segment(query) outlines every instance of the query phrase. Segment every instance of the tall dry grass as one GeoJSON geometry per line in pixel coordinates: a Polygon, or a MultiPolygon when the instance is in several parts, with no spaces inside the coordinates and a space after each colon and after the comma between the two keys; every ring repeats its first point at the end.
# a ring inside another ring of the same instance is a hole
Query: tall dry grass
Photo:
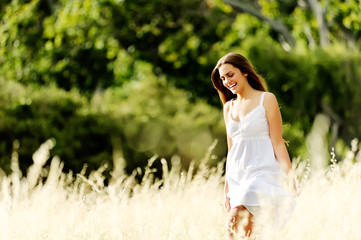
{"type": "MultiPolygon", "coordinates": [[[[53,142],[49,140],[41,146],[34,156],[34,164],[29,170],[27,176],[22,176],[19,170],[16,151],[12,158],[12,174],[8,176],[3,175],[0,179],[0,239],[87,239],[106,239],[225,239],[225,224],[227,216],[223,206],[223,189],[222,162],[215,168],[209,168],[203,163],[195,173],[192,167],[187,171],[181,171],[180,161],[176,156],[172,160],[172,169],[168,170],[165,160],[151,159],[149,165],[154,161],[162,161],[163,169],[163,180],[154,180],[153,169],[147,167],[140,185],[134,176],[124,176],[111,182],[108,186],[104,186],[104,177],[101,169],[86,177],[82,174],[74,175],[62,173],[62,164],[58,158],[52,158],[50,168],[43,167],[49,156],[49,151],[53,146],[53,142]]],[[[256,239],[361,239],[359,224],[361,217],[361,163],[352,151],[347,158],[337,164],[334,160],[331,166],[316,172],[309,171],[308,161],[294,162],[294,167],[300,181],[302,192],[297,198],[297,204],[292,215],[282,229],[273,230],[266,225],[256,239]]]]}

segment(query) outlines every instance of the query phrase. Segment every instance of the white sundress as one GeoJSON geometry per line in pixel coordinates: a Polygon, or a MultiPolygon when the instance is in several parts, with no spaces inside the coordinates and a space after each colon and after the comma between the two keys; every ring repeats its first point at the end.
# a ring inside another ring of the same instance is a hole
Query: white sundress
{"type": "Polygon", "coordinates": [[[281,183],[282,171],[279,163],[276,159],[269,133],[269,128],[263,104],[265,91],[261,96],[259,105],[250,112],[242,119],[238,121],[233,120],[231,116],[233,103],[233,99],[231,100],[227,128],[228,135],[232,138],[232,147],[229,152],[227,158],[227,163],[226,178],[228,181],[229,190],[227,195],[230,199],[231,208],[241,205],[247,208],[252,215],[256,216],[261,206],[276,206],[285,200],[289,200],[293,201],[292,195],[281,187],[281,183]]]}

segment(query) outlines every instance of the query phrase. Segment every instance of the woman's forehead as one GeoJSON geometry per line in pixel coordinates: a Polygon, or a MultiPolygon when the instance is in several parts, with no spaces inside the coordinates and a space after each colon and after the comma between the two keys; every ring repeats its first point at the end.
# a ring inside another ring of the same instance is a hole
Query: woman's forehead
{"type": "Polygon", "coordinates": [[[226,63],[224,64],[222,64],[219,68],[219,72],[220,76],[224,76],[225,75],[229,72],[231,71],[235,71],[236,69],[232,64],[226,63]]]}

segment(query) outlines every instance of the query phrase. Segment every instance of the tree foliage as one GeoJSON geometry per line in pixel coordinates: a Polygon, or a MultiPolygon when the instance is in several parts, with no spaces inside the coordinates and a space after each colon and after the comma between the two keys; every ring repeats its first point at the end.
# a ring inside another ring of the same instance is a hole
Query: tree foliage
{"type": "MultiPolygon", "coordinates": [[[[163,76],[161,82],[152,72],[152,66],[146,63],[137,61],[135,67],[137,74],[132,77],[131,81],[120,87],[113,87],[103,91],[98,91],[89,99],[83,96],[76,90],[66,91],[53,86],[37,88],[30,86],[26,87],[16,82],[1,80],[0,85],[2,90],[0,96],[0,133],[2,137],[0,141],[1,165],[4,170],[9,171],[11,166],[10,157],[13,150],[13,141],[20,142],[19,154],[21,160],[21,168],[25,171],[32,162],[32,153],[38,148],[39,144],[50,138],[55,139],[56,145],[52,151],[52,155],[59,155],[65,163],[65,169],[79,172],[86,163],[89,170],[96,170],[100,165],[107,164],[111,167],[115,157],[113,153],[117,150],[125,161],[121,167],[129,172],[138,167],[146,165],[146,159],[156,155],[167,158],[177,155],[181,157],[183,166],[188,167],[191,161],[202,159],[215,138],[220,139],[224,138],[222,113],[200,100],[189,102],[187,93],[168,84],[163,76]],[[120,145],[116,143],[119,138],[120,145]]],[[[222,141],[213,152],[218,156],[213,158],[215,164],[224,155],[225,141],[222,141]]]]}
{"type": "Polygon", "coordinates": [[[332,1],[324,0],[304,0],[300,1],[294,0],[258,0],[254,1],[248,0],[225,0],[225,2],[232,6],[235,10],[241,13],[245,13],[255,17],[261,21],[267,24],[272,28],[269,29],[271,36],[273,31],[276,40],[287,43],[288,47],[296,47],[296,42],[305,41],[311,49],[317,46],[325,47],[331,43],[344,43],[350,47],[360,47],[361,2],[358,0],[347,1],[337,0],[332,1]]]}
{"type": "Polygon", "coordinates": [[[210,81],[210,74],[218,59],[227,52],[236,51],[246,56],[266,79],[271,90],[275,92],[281,104],[285,125],[285,138],[290,141],[290,156],[305,155],[304,140],[317,113],[324,112],[331,118],[334,128],[329,135],[330,139],[337,138],[346,143],[360,134],[361,126],[358,110],[361,106],[359,94],[361,83],[360,62],[361,12],[360,1],[268,0],[247,1],[233,0],[183,0],[177,1],[157,0],[153,1],[111,0],[8,0],[0,2],[0,82],[1,86],[0,99],[0,151],[2,168],[10,170],[10,158],[13,142],[18,139],[21,147],[19,151],[24,169],[31,163],[31,155],[42,142],[53,137],[58,145],[52,151],[66,161],[66,169],[80,170],[85,162],[91,170],[107,162],[117,164],[130,171],[138,166],[145,165],[146,159],[156,154],[162,157],[170,158],[175,154],[182,157],[186,166],[192,159],[200,159],[214,138],[220,139],[214,153],[220,158],[225,155],[225,135],[219,98],[210,81]],[[117,163],[116,159],[125,159],[125,163],[117,163]]]}

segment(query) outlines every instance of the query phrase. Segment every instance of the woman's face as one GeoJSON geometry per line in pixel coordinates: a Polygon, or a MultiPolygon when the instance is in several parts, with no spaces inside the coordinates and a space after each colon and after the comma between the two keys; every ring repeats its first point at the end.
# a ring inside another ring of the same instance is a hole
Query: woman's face
{"type": "Polygon", "coordinates": [[[249,74],[243,73],[238,69],[231,64],[226,63],[221,65],[218,69],[220,77],[224,86],[227,88],[234,94],[240,93],[244,86],[245,82],[247,82],[247,75],[249,74]]]}

